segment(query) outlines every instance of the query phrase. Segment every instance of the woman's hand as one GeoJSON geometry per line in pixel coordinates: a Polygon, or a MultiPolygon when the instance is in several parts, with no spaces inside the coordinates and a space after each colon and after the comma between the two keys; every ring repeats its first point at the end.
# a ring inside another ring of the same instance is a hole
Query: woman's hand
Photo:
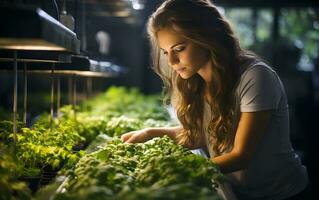
{"type": "Polygon", "coordinates": [[[155,137],[161,137],[165,135],[166,135],[173,139],[174,140],[176,140],[176,136],[179,131],[181,131],[182,128],[179,126],[175,126],[177,127],[165,127],[147,128],[143,129],[126,133],[121,136],[121,140],[124,142],[129,143],[142,143],[147,141],[155,137]]]}
{"type": "Polygon", "coordinates": [[[126,133],[121,136],[121,140],[124,142],[129,143],[142,143],[147,141],[152,138],[149,137],[149,133],[148,129],[143,129],[141,130],[133,131],[126,133]]]}

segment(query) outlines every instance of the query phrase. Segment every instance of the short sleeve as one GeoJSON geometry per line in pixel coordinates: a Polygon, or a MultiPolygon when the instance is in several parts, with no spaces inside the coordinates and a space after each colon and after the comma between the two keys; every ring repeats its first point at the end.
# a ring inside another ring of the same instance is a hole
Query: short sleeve
{"type": "Polygon", "coordinates": [[[270,110],[277,109],[282,95],[280,82],[279,78],[275,72],[269,67],[265,65],[254,65],[246,70],[241,77],[240,83],[237,89],[240,104],[240,108],[241,112],[252,112],[266,110],[270,110]]]}

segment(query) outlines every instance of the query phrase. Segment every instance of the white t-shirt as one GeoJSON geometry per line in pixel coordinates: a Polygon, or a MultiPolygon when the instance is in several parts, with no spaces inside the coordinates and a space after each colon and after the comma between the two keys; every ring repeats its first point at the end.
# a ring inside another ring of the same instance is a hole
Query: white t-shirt
{"type": "MultiPolygon", "coordinates": [[[[264,200],[278,200],[286,198],[295,194],[303,190],[306,186],[308,182],[308,177],[306,168],[302,165],[299,158],[292,148],[289,136],[289,117],[287,100],[284,88],[277,74],[263,62],[258,62],[249,66],[243,67],[242,72],[237,89],[237,93],[239,100],[240,112],[251,112],[267,110],[273,110],[269,124],[253,158],[247,169],[228,174],[227,176],[234,192],[238,199],[248,200],[253,199],[264,200]]],[[[205,107],[204,127],[208,126],[210,111],[208,103],[205,107]]],[[[211,157],[215,157],[212,151],[211,148],[208,144],[208,149],[211,157]]]]}

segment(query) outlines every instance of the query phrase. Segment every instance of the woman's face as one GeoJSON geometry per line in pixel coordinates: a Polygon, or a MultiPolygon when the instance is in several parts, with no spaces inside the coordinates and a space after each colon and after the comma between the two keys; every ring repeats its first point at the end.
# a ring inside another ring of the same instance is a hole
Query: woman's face
{"type": "Polygon", "coordinates": [[[173,30],[172,29],[164,28],[157,32],[158,39],[160,48],[167,57],[168,65],[180,75],[183,79],[187,79],[197,73],[201,74],[200,71],[207,71],[203,69],[209,68],[211,63],[210,60],[209,52],[195,43],[188,39],[182,36],[173,30]]]}

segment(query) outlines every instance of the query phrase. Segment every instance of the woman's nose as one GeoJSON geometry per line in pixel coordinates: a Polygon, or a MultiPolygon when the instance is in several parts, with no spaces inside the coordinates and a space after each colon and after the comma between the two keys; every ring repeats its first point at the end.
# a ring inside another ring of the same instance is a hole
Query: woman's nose
{"type": "Polygon", "coordinates": [[[169,53],[168,56],[168,63],[171,67],[172,66],[176,64],[179,63],[179,59],[175,53],[169,53]]]}

